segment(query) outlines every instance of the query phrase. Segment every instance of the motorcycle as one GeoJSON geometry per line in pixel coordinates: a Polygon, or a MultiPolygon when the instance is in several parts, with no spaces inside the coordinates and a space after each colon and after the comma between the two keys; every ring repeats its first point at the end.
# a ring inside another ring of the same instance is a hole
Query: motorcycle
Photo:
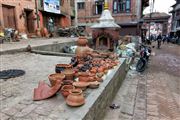
{"type": "Polygon", "coordinates": [[[137,63],[136,67],[136,71],[141,72],[143,72],[147,66],[149,59],[149,57],[151,53],[151,48],[147,46],[143,45],[141,45],[140,56],[140,58],[137,63]]]}

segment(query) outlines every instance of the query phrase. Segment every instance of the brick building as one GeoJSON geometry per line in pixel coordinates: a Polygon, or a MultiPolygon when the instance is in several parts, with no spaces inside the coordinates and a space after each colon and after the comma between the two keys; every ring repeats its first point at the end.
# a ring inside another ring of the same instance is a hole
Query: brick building
{"type": "Polygon", "coordinates": [[[5,28],[13,28],[17,29],[21,32],[34,32],[36,26],[35,11],[35,1],[33,0],[0,0],[0,26],[1,26],[5,28]]]}
{"type": "Polygon", "coordinates": [[[177,33],[179,37],[180,35],[180,0],[176,0],[176,3],[172,6],[173,10],[169,12],[172,14],[171,31],[172,34],[177,33]]]}
{"type": "Polygon", "coordinates": [[[40,28],[47,27],[48,18],[51,17],[54,21],[54,28],[63,27],[68,27],[72,25],[74,25],[75,12],[74,11],[74,0],[26,0],[0,0],[0,25],[4,28],[14,28],[18,30],[19,32],[34,33],[38,27],[40,28]]]}
{"type": "Polygon", "coordinates": [[[54,27],[57,28],[62,27],[60,28],[68,27],[72,25],[74,25],[75,12],[74,11],[74,0],[53,0],[50,1],[46,0],[38,0],[38,4],[40,20],[40,26],[43,27],[49,27],[47,26],[48,22],[48,18],[51,17],[54,21],[54,27]],[[48,10],[47,7],[44,7],[48,4],[53,4],[53,2],[54,1],[55,1],[57,10],[48,10]],[[52,2],[52,3],[48,3],[48,2],[52,2]],[[58,3],[60,4],[56,4],[58,3]]]}
{"type": "MultiPolygon", "coordinates": [[[[128,34],[135,35],[139,34],[139,30],[140,28],[138,25],[139,22],[142,16],[142,13],[143,9],[149,5],[149,0],[108,0],[109,8],[116,23],[121,26],[120,35],[126,35],[128,34]]],[[[76,22],[78,26],[81,26],[85,27],[88,32],[90,32],[90,26],[92,26],[95,22],[96,24],[99,17],[100,19],[100,16],[104,8],[104,0],[76,0],[76,4],[75,2],[76,7],[77,17],[76,22]]]]}

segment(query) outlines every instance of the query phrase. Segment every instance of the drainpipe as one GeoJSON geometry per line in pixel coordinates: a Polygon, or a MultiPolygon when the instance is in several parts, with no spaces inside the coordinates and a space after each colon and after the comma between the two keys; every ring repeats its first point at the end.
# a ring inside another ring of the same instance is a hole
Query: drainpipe
{"type": "Polygon", "coordinates": [[[37,0],[35,0],[35,6],[36,12],[37,24],[37,28],[39,28],[39,20],[38,11],[38,7],[37,0]]]}

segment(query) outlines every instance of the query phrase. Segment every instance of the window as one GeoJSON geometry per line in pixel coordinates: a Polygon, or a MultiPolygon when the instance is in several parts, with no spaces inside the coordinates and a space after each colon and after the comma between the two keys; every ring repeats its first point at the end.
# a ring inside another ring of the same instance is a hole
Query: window
{"type": "Polygon", "coordinates": [[[131,1],[129,0],[114,0],[113,3],[113,12],[115,13],[126,12],[130,12],[131,6],[131,1]]]}
{"type": "Polygon", "coordinates": [[[76,4],[78,4],[78,9],[84,9],[85,5],[85,3],[84,2],[80,2],[76,4]]]}
{"type": "Polygon", "coordinates": [[[101,14],[104,8],[104,0],[98,0],[100,1],[96,1],[95,4],[95,14],[98,15],[96,14],[101,14]]]}

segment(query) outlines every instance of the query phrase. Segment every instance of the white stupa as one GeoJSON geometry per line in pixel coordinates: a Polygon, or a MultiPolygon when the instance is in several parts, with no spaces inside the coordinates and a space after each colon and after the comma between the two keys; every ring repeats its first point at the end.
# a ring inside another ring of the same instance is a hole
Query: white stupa
{"type": "Polygon", "coordinates": [[[109,10],[108,11],[108,7],[107,0],[105,1],[105,5],[104,10],[102,13],[100,18],[99,19],[99,23],[97,23],[91,26],[91,28],[94,28],[92,29],[97,28],[120,28],[120,26],[119,25],[115,23],[114,19],[111,14],[109,10]]]}

